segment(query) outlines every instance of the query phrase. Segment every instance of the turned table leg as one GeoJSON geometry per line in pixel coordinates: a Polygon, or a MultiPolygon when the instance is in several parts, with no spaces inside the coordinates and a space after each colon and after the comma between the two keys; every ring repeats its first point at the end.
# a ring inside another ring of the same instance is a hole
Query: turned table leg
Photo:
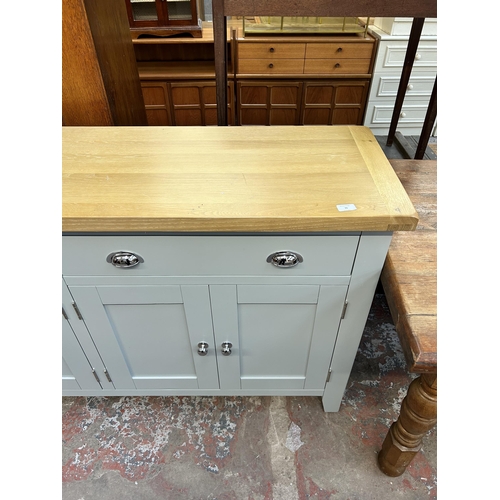
{"type": "Polygon", "coordinates": [[[437,373],[426,373],[417,378],[410,384],[407,394],[402,403],[400,415],[397,421],[393,423],[385,439],[378,457],[379,468],[387,475],[395,477],[403,474],[411,461],[420,449],[423,436],[434,427],[437,421],[437,373]]]}

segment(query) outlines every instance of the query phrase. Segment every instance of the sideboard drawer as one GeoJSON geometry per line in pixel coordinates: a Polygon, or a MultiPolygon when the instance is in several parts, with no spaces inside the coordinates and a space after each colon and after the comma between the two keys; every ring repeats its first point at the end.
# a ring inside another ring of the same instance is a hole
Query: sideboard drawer
{"type": "Polygon", "coordinates": [[[304,63],[303,59],[243,59],[239,61],[239,73],[244,74],[302,74],[304,70],[304,63]]]}
{"type": "Polygon", "coordinates": [[[306,59],[322,59],[333,58],[337,59],[346,58],[360,58],[362,59],[366,58],[371,59],[374,44],[370,43],[307,43],[306,48],[306,59]]]}
{"type": "Polygon", "coordinates": [[[304,67],[304,74],[364,74],[368,73],[370,66],[370,59],[306,59],[304,67]]]}
{"type": "Polygon", "coordinates": [[[64,276],[210,276],[214,275],[237,276],[349,276],[351,272],[359,239],[359,235],[318,236],[139,236],[63,236],[62,241],[62,253],[63,257],[62,270],[64,276]],[[289,251],[299,254],[303,260],[294,267],[280,268],[267,261],[271,253],[289,251]],[[109,255],[122,251],[133,252],[143,261],[133,267],[125,268],[115,267],[109,260],[109,255]]]}
{"type": "Polygon", "coordinates": [[[293,43],[267,42],[265,43],[240,43],[238,47],[238,57],[242,59],[304,59],[306,43],[293,43]]]}

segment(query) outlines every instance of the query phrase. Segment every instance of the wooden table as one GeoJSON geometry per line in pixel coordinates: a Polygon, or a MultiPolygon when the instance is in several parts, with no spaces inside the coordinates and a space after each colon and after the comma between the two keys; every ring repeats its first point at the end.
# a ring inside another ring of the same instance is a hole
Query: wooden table
{"type": "Polygon", "coordinates": [[[381,281],[410,371],[422,374],[410,384],[407,395],[402,404],[400,417],[392,426],[383,444],[378,460],[381,470],[392,477],[401,475],[420,448],[423,435],[435,425],[437,420],[437,185],[437,163],[433,160],[391,160],[392,165],[419,214],[419,224],[415,233],[396,233],[393,238],[381,276],[381,281]]]}

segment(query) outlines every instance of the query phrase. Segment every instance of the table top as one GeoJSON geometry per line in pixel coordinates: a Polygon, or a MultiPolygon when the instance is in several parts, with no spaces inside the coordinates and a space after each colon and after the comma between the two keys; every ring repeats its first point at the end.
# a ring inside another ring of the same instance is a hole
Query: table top
{"type": "Polygon", "coordinates": [[[420,220],[416,231],[412,233],[395,233],[393,237],[382,273],[381,280],[410,372],[435,372],[437,368],[437,162],[433,160],[390,160],[393,166],[415,206],[419,214],[420,220]]]}
{"type": "Polygon", "coordinates": [[[62,232],[329,232],[344,231],[413,231],[418,224],[418,215],[402,185],[370,130],[361,126],[272,126],[249,127],[62,127],[62,232]]]}

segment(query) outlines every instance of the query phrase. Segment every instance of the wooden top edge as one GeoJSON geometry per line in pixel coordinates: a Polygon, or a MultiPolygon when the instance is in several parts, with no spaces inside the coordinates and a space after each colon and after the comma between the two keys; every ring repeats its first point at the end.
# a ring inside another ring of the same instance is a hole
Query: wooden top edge
{"type": "Polygon", "coordinates": [[[419,217],[370,130],[362,126],[314,127],[284,127],[69,127],[63,128],[63,232],[92,232],[97,231],[118,232],[129,231],[194,232],[198,231],[249,232],[414,231],[419,217]],[[344,203],[353,204],[354,210],[341,211],[344,203]]]}
{"type": "Polygon", "coordinates": [[[308,2],[302,2],[298,0],[291,0],[286,2],[263,0],[214,0],[214,16],[217,15],[216,7],[222,6],[224,16],[244,16],[250,13],[254,16],[281,16],[346,17],[394,17],[431,18],[437,17],[437,0],[408,0],[404,2],[396,2],[392,0],[352,0],[308,0],[308,2]]]}

